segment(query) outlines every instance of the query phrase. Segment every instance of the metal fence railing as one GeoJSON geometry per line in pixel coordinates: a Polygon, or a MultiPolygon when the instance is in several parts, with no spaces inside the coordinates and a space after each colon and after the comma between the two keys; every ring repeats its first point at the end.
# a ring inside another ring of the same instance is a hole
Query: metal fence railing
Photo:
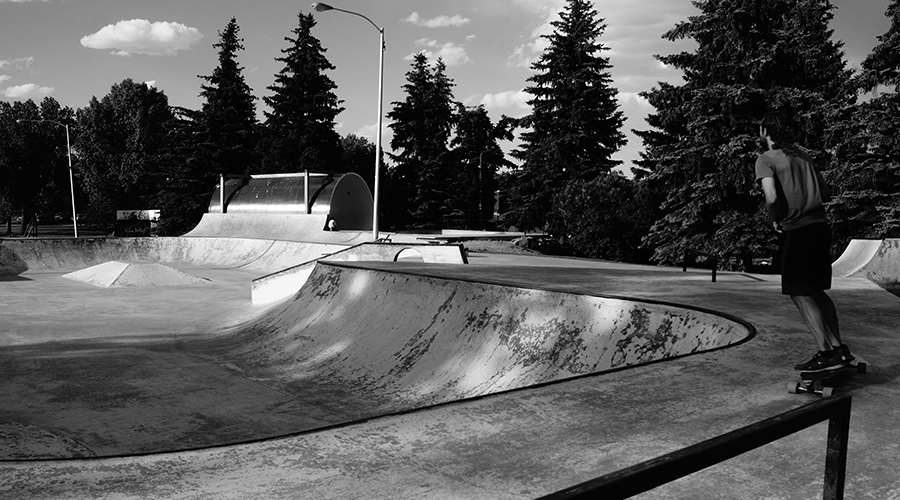
{"type": "Polygon", "coordinates": [[[851,404],[851,395],[845,394],[822,399],[816,402],[691,446],[597,478],[543,497],[548,500],[602,498],[606,500],[625,499],[652,489],[760,447],[824,421],[829,420],[828,427],[823,500],[843,500],[851,404]]]}

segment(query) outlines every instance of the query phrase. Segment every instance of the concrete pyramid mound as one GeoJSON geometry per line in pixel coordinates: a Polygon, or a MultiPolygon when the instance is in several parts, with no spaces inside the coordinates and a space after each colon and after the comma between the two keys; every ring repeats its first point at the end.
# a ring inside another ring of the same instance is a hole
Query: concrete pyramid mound
{"type": "Polygon", "coordinates": [[[81,270],[63,275],[64,278],[83,282],[101,287],[137,287],[182,285],[208,283],[208,279],[188,274],[162,264],[146,262],[130,262],[110,261],[81,270]]]}

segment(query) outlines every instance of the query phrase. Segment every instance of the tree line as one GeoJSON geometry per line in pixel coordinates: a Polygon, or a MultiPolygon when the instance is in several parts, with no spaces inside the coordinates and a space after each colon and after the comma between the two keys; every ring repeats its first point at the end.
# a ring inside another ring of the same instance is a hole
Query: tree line
{"type": "MultiPolygon", "coordinates": [[[[695,50],[655,57],[682,72],[683,84],[661,83],[639,94],[653,106],[646,130],[634,130],[645,146],[631,177],[622,174],[614,157],[627,140],[602,37],[607,24],[590,0],[568,0],[526,85],[531,111],[526,117],[491,119],[483,106],[465,106],[453,98],[454,83],[442,61],[431,63],[423,53],[414,57],[404,85],[404,100],[390,103],[391,151],[382,163],[382,225],[390,230],[456,228],[542,230],[581,256],[632,262],[680,263],[686,248],[721,255],[735,267],[749,267],[755,258],[773,255],[777,237],[769,228],[752,167],[759,149],[758,122],[765,111],[780,110],[795,118],[796,142],[810,153],[836,193],[827,207],[840,251],[850,238],[900,237],[900,0],[891,0],[887,10],[890,26],[856,72],[847,67],[841,44],[828,27],[834,7],[828,0],[701,0],[693,3],[698,12],[673,26],[662,38],[694,40],[695,50]],[[507,157],[500,145],[517,137],[520,141],[507,157]],[[501,215],[494,218],[494,192],[501,192],[501,215]]],[[[267,173],[318,170],[359,173],[372,187],[375,146],[362,137],[338,135],[333,128],[342,103],[327,72],[334,69],[313,30],[313,15],[301,13],[279,61],[284,65],[272,84],[263,123],[256,119],[256,99],[244,80],[237,56],[243,48],[235,18],[218,35],[219,65],[201,83],[202,108],[197,110],[170,107],[163,92],[128,80],[113,86],[109,94],[74,112],[51,99],[0,104],[0,214],[64,212],[67,169],[60,123],[71,124],[80,202],[94,218],[108,219],[116,208],[143,206],[163,209],[163,234],[181,234],[200,220],[219,173],[267,173]],[[16,123],[19,119],[49,121],[16,123]]]]}

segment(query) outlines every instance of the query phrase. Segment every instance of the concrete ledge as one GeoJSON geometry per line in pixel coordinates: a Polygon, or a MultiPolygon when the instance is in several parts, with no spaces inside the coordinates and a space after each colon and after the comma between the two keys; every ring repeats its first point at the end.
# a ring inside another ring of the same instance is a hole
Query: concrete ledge
{"type": "Polygon", "coordinates": [[[468,260],[465,248],[461,244],[453,245],[442,245],[406,243],[365,243],[315,258],[310,261],[255,279],[252,284],[252,304],[269,304],[290,296],[298,292],[304,284],[315,266],[316,261],[378,261],[397,262],[401,257],[417,256],[427,263],[454,264],[467,264],[468,260]]]}

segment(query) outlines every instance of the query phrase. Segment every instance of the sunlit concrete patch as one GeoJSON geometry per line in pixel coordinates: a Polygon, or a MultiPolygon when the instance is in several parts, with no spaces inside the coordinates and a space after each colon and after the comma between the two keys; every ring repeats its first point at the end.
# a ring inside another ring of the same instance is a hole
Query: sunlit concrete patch
{"type": "Polygon", "coordinates": [[[63,278],[74,280],[105,288],[155,286],[171,286],[210,283],[209,279],[183,272],[169,266],[157,263],[147,262],[130,262],[111,261],[63,275],[63,278]]]}
{"type": "Polygon", "coordinates": [[[395,273],[350,266],[320,263],[313,269],[304,287],[291,299],[272,308],[253,325],[204,344],[200,350],[241,367],[252,376],[302,395],[309,383],[326,383],[360,396],[360,415],[370,410],[398,411],[473,397],[642,364],[722,347],[745,340],[752,333],[749,326],[718,314],[666,304],[513,287],[395,273]]]}

